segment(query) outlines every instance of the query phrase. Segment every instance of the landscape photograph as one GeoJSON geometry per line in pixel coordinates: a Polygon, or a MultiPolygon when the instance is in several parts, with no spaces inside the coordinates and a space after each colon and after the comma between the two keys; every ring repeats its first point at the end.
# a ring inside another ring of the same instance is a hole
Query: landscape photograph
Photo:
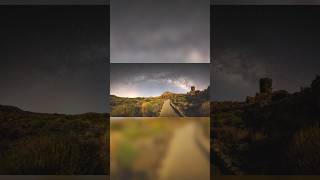
{"type": "Polygon", "coordinates": [[[110,0],[110,20],[111,24],[110,29],[110,62],[113,63],[210,63],[210,13],[209,0],[119,0],[110,0]]]}
{"type": "Polygon", "coordinates": [[[109,50],[108,44],[109,38],[105,33],[109,31],[108,16],[108,7],[103,5],[99,6],[65,6],[61,5],[53,6],[16,6],[2,5],[0,9],[0,37],[1,41],[0,46],[1,52],[0,81],[1,85],[0,92],[0,174],[5,175],[107,175],[109,171],[109,119],[107,98],[108,82],[107,73],[109,50]]]}
{"type": "Polygon", "coordinates": [[[210,117],[129,117],[125,118],[111,117],[110,128],[110,178],[116,180],[133,180],[137,179],[154,180],[181,180],[185,179],[190,180],[196,179],[203,180],[210,180],[210,117]]]}
{"type": "Polygon", "coordinates": [[[111,63],[110,70],[110,173],[111,179],[127,180],[128,179],[157,179],[161,180],[182,179],[193,179],[206,180],[210,179],[210,112],[209,89],[210,79],[209,64],[183,64],[137,63],[133,64],[119,63],[111,63]]]}
{"type": "Polygon", "coordinates": [[[210,79],[209,64],[177,64],[170,64],[142,63],[136,64],[116,63],[118,64],[112,63],[110,69],[110,116],[113,117],[210,117],[209,89],[210,79]]]}
{"type": "Polygon", "coordinates": [[[211,66],[212,71],[211,98],[211,115],[212,121],[210,130],[211,140],[211,158],[213,175],[320,175],[320,170],[320,75],[320,63],[319,59],[320,37],[319,33],[320,27],[318,22],[320,6],[256,6],[252,5],[234,6],[216,6],[212,7],[212,19],[214,23],[212,49],[214,56],[211,66]]]}

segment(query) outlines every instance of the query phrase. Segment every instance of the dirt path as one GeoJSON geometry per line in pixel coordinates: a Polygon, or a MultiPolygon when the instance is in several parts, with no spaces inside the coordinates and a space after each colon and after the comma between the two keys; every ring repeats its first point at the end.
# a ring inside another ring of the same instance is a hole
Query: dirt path
{"type": "Polygon", "coordinates": [[[176,112],[173,107],[172,107],[170,103],[171,103],[170,99],[166,99],[168,100],[165,100],[159,115],[161,117],[179,117],[181,116],[177,113],[176,112]]]}
{"type": "Polygon", "coordinates": [[[191,122],[182,127],[177,129],[172,140],[171,140],[167,154],[163,161],[159,174],[160,180],[195,180],[193,179],[202,180],[210,180],[210,162],[208,157],[203,151],[196,140],[195,136],[197,129],[197,124],[191,122]]]}

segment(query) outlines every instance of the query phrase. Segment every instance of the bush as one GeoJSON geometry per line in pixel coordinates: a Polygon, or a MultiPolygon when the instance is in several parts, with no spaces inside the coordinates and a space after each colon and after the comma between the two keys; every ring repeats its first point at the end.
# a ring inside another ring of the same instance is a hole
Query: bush
{"type": "Polygon", "coordinates": [[[225,112],[221,113],[217,113],[214,117],[214,123],[216,127],[224,127],[229,126],[236,127],[240,127],[244,126],[244,122],[243,121],[240,113],[236,112],[225,112]]]}
{"type": "Polygon", "coordinates": [[[102,146],[98,139],[93,139],[81,140],[80,138],[73,135],[56,135],[58,136],[53,136],[31,137],[20,140],[11,146],[9,150],[1,153],[0,159],[1,163],[0,168],[0,173],[3,174],[76,174],[105,174],[107,169],[107,159],[102,156],[102,146]]]}
{"type": "Polygon", "coordinates": [[[110,115],[116,117],[136,117],[141,116],[141,113],[139,107],[133,104],[121,104],[123,105],[114,106],[113,105],[110,115]]]}
{"type": "Polygon", "coordinates": [[[145,117],[149,117],[153,116],[153,108],[152,104],[148,102],[144,102],[141,106],[141,111],[143,116],[145,117]]]}
{"type": "Polygon", "coordinates": [[[319,170],[320,164],[320,130],[319,123],[318,125],[303,129],[295,134],[290,144],[289,145],[287,155],[289,166],[291,166],[293,173],[304,174],[320,174],[320,168],[319,170]]]}
{"type": "Polygon", "coordinates": [[[210,116],[210,102],[209,101],[205,101],[207,102],[202,103],[200,107],[200,112],[198,113],[202,116],[210,116]]]}

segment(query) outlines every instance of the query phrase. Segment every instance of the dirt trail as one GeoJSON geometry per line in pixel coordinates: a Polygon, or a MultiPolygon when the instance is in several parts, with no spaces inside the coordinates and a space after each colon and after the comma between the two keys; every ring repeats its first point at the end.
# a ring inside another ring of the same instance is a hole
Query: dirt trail
{"type": "Polygon", "coordinates": [[[210,180],[210,162],[208,157],[203,151],[196,140],[195,136],[197,129],[197,124],[192,122],[191,122],[176,130],[172,140],[171,140],[167,154],[162,163],[162,167],[159,173],[160,180],[195,180],[193,179],[202,180],[210,180]]]}
{"type": "Polygon", "coordinates": [[[160,112],[160,115],[158,116],[163,117],[180,117],[180,116],[174,109],[171,105],[170,103],[171,103],[170,99],[168,99],[164,101],[162,108],[160,112]]]}

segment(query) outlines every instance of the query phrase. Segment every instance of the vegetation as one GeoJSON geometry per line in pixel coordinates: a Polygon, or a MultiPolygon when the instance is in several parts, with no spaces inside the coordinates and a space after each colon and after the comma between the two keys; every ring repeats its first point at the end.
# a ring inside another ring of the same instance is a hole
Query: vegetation
{"type": "Polygon", "coordinates": [[[171,98],[173,104],[175,104],[180,110],[184,112],[185,115],[190,117],[195,116],[193,117],[202,116],[210,116],[210,105],[209,98],[205,95],[192,95],[194,96],[188,95],[183,95],[185,94],[181,95],[178,95],[173,98],[171,98]]]}
{"type": "Polygon", "coordinates": [[[320,128],[319,123],[315,125],[307,128],[305,128],[297,132],[289,143],[289,147],[286,155],[289,161],[291,166],[290,168],[294,170],[296,172],[300,174],[319,174],[320,160],[320,155],[319,151],[320,147],[320,128]]]}
{"type": "Polygon", "coordinates": [[[102,114],[90,113],[79,115],[50,114],[26,112],[14,107],[4,106],[0,106],[0,163],[0,174],[68,174],[107,174],[109,165],[108,149],[107,145],[109,135],[107,119],[107,114],[102,114]]]}
{"type": "MultiPolygon", "coordinates": [[[[111,116],[110,131],[110,154],[111,158],[110,165],[111,166],[110,177],[112,179],[158,179],[162,168],[164,167],[164,161],[167,157],[170,148],[170,143],[173,139],[176,132],[180,130],[190,123],[199,123],[199,127],[203,127],[205,135],[209,138],[209,133],[210,123],[209,118],[197,118],[165,117],[135,118],[125,117],[113,119],[111,116]]],[[[189,154],[189,156],[193,156],[193,154],[189,154]]]]}
{"type": "Polygon", "coordinates": [[[182,112],[187,116],[192,117],[206,117],[210,116],[210,104],[209,100],[208,89],[203,91],[199,91],[199,94],[189,95],[191,94],[177,94],[169,92],[165,92],[160,96],[156,97],[142,98],[143,97],[131,98],[119,97],[111,95],[110,102],[111,107],[112,107],[110,115],[113,117],[158,117],[160,113],[163,104],[165,100],[170,99],[173,104],[182,112]]]}
{"type": "Polygon", "coordinates": [[[112,108],[110,115],[113,117],[155,117],[159,116],[161,109],[162,106],[165,99],[163,99],[159,97],[141,98],[142,97],[134,98],[128,98],[113,96],[111,96],[110,100],[110,104],[112,108]]]}
{"type": "MultiPolygon", "coordinates": [[[[320,140],[319,113],[320,108],[319,104],[320,86],[320,78],[318,76],[309,88],[304,88],[299,92],[292,94],[282,91],[271,92],[267,94],[260,94],[246,102],[218,102],[212,103],[214,121],[211,128],[212,147],[221,154],[223,154],[224,159],[245,174],[320,174],[319,164],[320,140]]],[[[218,161],[213,163],[221,164],[218,161]]],[[[225,174],[231,174],[226,171],[225,174]]]]}
{"type": "Polygon", "coordinates": [[[111,162],[111,170],[110,174],[112,179],[155,179],[158,175],[158,170],[161,165],[161,161],[165,156],[169,142],[175,128],[180,126],[187,122],[186,120],[178,119],[172,122],[172,118],[146,119],[134,120],[130,118],[123,118],[120,120],[111,121],[110,134],[111,142],[110,140],[111,162]]]}

